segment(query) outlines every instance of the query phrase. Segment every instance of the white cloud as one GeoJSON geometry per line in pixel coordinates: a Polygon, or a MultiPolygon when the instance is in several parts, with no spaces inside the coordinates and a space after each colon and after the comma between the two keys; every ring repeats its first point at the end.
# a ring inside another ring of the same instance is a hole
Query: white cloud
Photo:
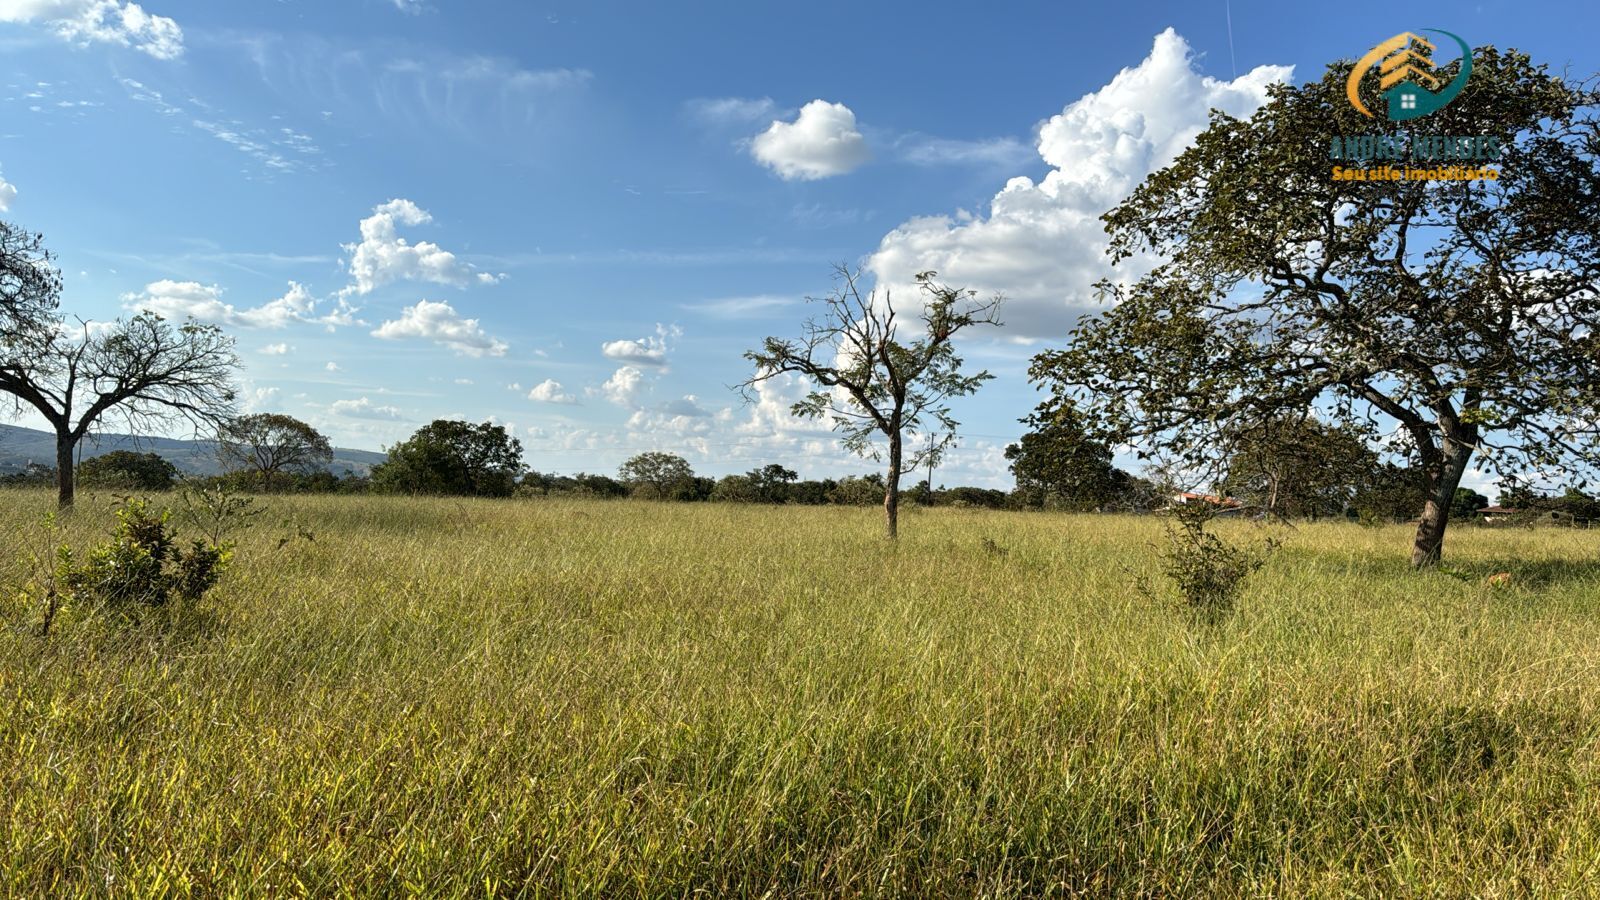
{"type": "MultiPolygon", "coordinates": [[[[1002,314],[1008,333],[1020,338],[1062,337],[1093,302],[1093,283],[1112,273],[1104,256],[1106,242],[1100,215],[1124,199],[1147,175],[1171,162],[1207,125],[1210,108],[1242,117],[1264,103],[1268,85],[1291,77],[1291,67],[1261,66],[1229,82],[1197,73],[1188,44],[1170,28],[1156,37],[1150,55],[1136,67],[1124,69],[1104,87],[1079,99],[1040,126],[1038,153],[1053,169],[1038,184],[1027,177],[1013,177],[993,199],[986,218],[963,214],[912,219],[888,234],[866,264],[881,285],[903,296],[913,296],[912,275],[934,269],[946,283],[1007,295],[1002,314]]],[[[1138,275],[1139,264],[1128,261],[1116,273],[1125,278],[1138,275]]]]}
{"type": "Polygon", "coordinates": [[[261,411],[276,401],[280,391],[275,387],[255,387],[246,391],[243,398],[246,408],[251,411],[261,411]]]}
{"type": "Polygon", "coordinates": [[[325,370],[331,373],[342,371],[342,368],[336,362],[330,361],[325,364],[325,370]]]}
{"type": "Polygon", "coordinates": [[[864,138],[857,128],[854,114],[847,106],[818,99],[804,105],[793,123],[774,121],[768,129],[751,140],[750,150],[755,159],[771,168],[784,180],[813,180],[848,173],[868,161],[871,155],[864,138]]]}
{"type": "Polygon", "coordinates": [[[504,356],[509,348],[507,344],[485,333],[476,319],[464,319],[448,303],[423,300],[403,310],[400,319],[384,322],[372,333],[375,337],[392,340],[412,338],[429,340],[453,350],[462,355],[475,357],[490,356],[504,356]]]}
{"type": "Polygon", "coordinates": [[[662,406],[662,411],[670,416],[678,416],[692,418],[704,418],[711,417],[711,413],[699,405],[698,398],[694,395],[685,395],[679,399],[668,402],[662,406]]]}
{"type": "Polygon", "coordinates": [[[183,32],[173,19],[148,13],[137,3],[120,0],[0,0],[0,22],[35,23],[51,28],[62,38],[78,44],[110,43],[133,48],[158,59],[168,60],[178,58],[183,52],[183,32]]]}
{"type": "Polygon", "coordinates": [[[191,317],[199,321],[245,328],[280,329],[296,323],[322,324],[332,330],[335,326],[352,324],[355,310],[341,300],[333,312],[320,316],[316,314],[317,302],[303,285],[290,281],[284,295],[257,307],[240,309],[222,301],[222,289],[216,285],[204,285],[194,281],[181,282],[165,279],[147,285],[143,292],[124,295],[122,299],[126,308],[152,311],[167,318],[180,319],[191,317]]]}
{"type": "Polygon", "coordinates": [[[276,356],[287,355],[292,349],[286,342],[267,345],[260,350],[263,354],[276,356]]]}
{"type": "Polygon", "coordinates": [[[727,298],[683,305],[683,308],[715,318],[732,319],[752,318],[795,303],[797,298],[776,295],[751,295],[753,296],[727,298]]]}
{"type": "Polygon", "coordinates": [[[937,165],[968,164],[1002,166],[1022,166],[1034,158],[1034,151],[1022,142],[1010,137],[968,141],[936,138],[914,135],[897,143],[905,161],[920,165],[937,165]]]}
{"type": "Polygon", "coordinates": [[[688,101],[685,106],[690,116],[708,124],[744,124],[770,120],[779,113],[772,98],[747,98],[729,97],[725,98],[701,98],[688,101]]]}
{"type": "Polygon", "coordinates": [[[610,359],[654,367],[666,366],[670,340],[681,336],[681,329],[676,326],[667,327],[658,323],[655,336],[649,336],[636,340],[626,339],[606,342],[602,344],[603,355],[610,359]]]}
{"type": "Polygon", "coordinates": [[[638,399],[645,387],[643,372],[634,366],[621,366],[599,389],[599,393],[607,400],[619,406],[634,408],[638,406],[638,399]]]}
{"type": "Polygon", "coordinates": [[[454,378],[454,384],[459,385],[470,386],[475,384],[474,380],[469,378],[454,378]]]}
{"type": "Polygon", "coordinates": [[[375,405],[366,396],[353,400],[336,400],[329,408],[333,414],[349,418],[395,421],[404,418],[401,410],[392,406],[375,405]]]}
{"type": "Polygon", "coordinates": [[[11,205],[16,199],[18,192],[16,188],[2,178],[0,178],[0,212],[4,212],[8,211],[11,205]]]}
{"type": "Polygon", "coordinates": [[[577,397],[564,391],[563,386],[558,382],[552,379],[548,379],[531,389],[528,395],[528,399],[540,402],[559,404],[577,404],[577,397]]]}
{"type": "Polygon", "coordinates": [[[458,287],[473,283],[488,284],[497,282],[506,276],[479,272],[436,244],[425,241],[412,244],[398,234],[399,226],[420,226],[432,222],[432,216],[409,199],[393,199],[374,208],[372,215],[362,220],[360,226],[362,241],[342,246],[349,255],[348,266],[353,282],[340,293],[364,295],[381,286],[398,280],[421,281],[458,287]]]}

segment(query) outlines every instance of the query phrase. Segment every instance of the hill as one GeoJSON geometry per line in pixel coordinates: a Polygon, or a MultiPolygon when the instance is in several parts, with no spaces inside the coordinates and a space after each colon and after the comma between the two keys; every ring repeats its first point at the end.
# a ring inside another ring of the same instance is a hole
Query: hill
{"type": "MultiPolygon", "coordinates": [[[[215,442],[204,440],[188,440],[120,434],[106,434],[85,438],[80,448],[80,460],[119,450],[155,453],[168,460],[186,475],[217,475],[222,469],[216,457],[215,442]]],[[[31,462],[54,466],[55,438],[48,432],[22,427],[0,424],[0,473],[19,470],[31,462]]],[[[334,448],[334,459],[326,468],[338,475],[348,471],[361,475],[367,475],[372,467],[386,458],[385,453],[345,448],[334,448]]]]}

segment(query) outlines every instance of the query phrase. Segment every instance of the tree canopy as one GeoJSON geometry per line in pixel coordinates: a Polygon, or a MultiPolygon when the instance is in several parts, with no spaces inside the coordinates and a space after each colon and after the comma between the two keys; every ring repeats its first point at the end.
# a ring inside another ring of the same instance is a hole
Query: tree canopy
{"type": "Polygon", "coordinates": [[[259,413],[235,418],[225,422],[219,430],[218,452],[225,465],[241,468],[256,474],[264,487],[271,489],[274,477],[281,473],[305,473],[327,464],[334,458],[329,440],[307,423],[288,415],[269,413],[259,413]]]}
{"type": "Polygon", "coordinates": [[[503,497],[511,495],[524,468],[520,441],[509,436],[504,427],[490,422],[476,424],[450,419],[439,419],[421,428],[409,439],[387,449],[388,458],[373,468],[371,477],[374,490],[397,493],[503,497]]]}
{"type": "Polygon", "coordinates": [[[954,441],[957,425],[948,406],[949,399],[972,394],[992,376],[986,371],[966,375],[951,341],[957,333],[974,326],[999,324],[1000,297],[979,301],[976,292],[939,285],[933,271],[919,273],[915,279],[921,294],[917,335],[902,336],[893,297],[887,291],[862,293],[858,273],[840,265],[833,294],[807,300],[821,307],[821,316],[806,322],[800,339],[766,338],[761,349],[745,353],[756,373],[742,385],[748,392],[760,383],[784,375],[799,375],[811,390],[791,408],[794,416],[830,420],[848,450],[872,459],[883,458],[875,439],[886,441],[888,465],[883,498],[888,538],[896,538],[901,473],[939,455],[954,441]],[[905,457],[904,442],[906,431],[940,435],[905,457]]]}
{"type": "Polygon", "coordinates": [[[1079,402],[1102,440],[1177,455],[1196,467],[1207,463],[1235,424],[1317,405],[1328,420],[1399,440],[1398,455],[1416,457],[1426,482],[1412,562],[1422,567],[1439,561],[1454,492],[1470,463],[1505,474],[1525,469],[1588,471],[1600,451],[1600,182],[1596,92],[1551,73],[1522,54],[1485,47],[1473,51],[1473,73],[1463,94],[1426,120],[1430,133],[1492,137],[1500,142],[1497,178],[1480,180],[1334,179],[1330,148],[1336,137],[1376,132],[1403,147],[1414,125],[1365,118],[1344,99],[1350,63],[1332,65],[1319,81],[1272,87],[1269,101],[1247,120],[1214,112],[1209,128],[1174,163],[1154,174],[1106,218],[1114,262],[1149,251],[1161,262],[1133,284],[1102,284],[1111,308],[1082,322],[1067,346],[1035,357],[1032,378],[1079,402]]]}

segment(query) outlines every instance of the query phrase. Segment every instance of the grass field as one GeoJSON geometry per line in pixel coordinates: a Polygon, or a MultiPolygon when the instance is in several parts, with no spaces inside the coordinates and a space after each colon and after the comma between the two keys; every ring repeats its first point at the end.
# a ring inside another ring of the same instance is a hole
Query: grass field
{"type": "MultiPolygon", "coordinates": [[[[1155,573],[1156,520],[952,510],[909,510],[899,547],[884,544],[876,510],[552,501],[472,501],[329,497],[272,499],[202,616],[130,628],[67,614],[47,640],[29,630],[39,610],[7,606],[0,641],[0,893],[43,895],[785,895],[1509,896],[1600,894],[1600,532],[1456,529],[1445,550],[1456,574],[1408,571],[1409,532],[1337,523],[1273,529],[1285,546],[1247,586],[1236,618],[1202,630],[1134,588],[1136,576],[1155,573]],[[276,549],[280,520],[294,515],[317,536],[276,549]],[[1484,576],[1512,571],[1510,587],[1485,587],[1484,576]]],[[[0,492],[5,596],[15,595],[25,548],[48,546],[37,524],[51,502],[45,493],[0,492]]],[[[110,528],[109,497],[85,497],[65,532],[79,546],[110,528]]]]}

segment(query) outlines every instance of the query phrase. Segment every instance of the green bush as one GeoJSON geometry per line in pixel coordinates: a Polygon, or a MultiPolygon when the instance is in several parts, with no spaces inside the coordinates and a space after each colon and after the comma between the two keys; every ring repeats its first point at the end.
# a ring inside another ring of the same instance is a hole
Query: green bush
{"type": "Polygon", "coordinates": [[[1168,544],[1161,552],[1163,572],[1177,589],[1183,607],[1198,621],[1213,625],[1225,619],[1234,611],[1236,597],[1245,579],[1261,568],[1277,546],[1276,540],[1269,538],[1260,549],[1232,544],[1205,529],[1216,511],[1207,505],[1195,503],[1178,505],[1171,512],[1178,526],[1167,525],[1168,544]]]}
{"type": "Polygon", "coordinates": [[[161,607],[174,600],[194,603],[216,584],[232,555],[232,545],[195,540],[183,547],[170,523],[172,513],[166,509],[154,514],[144,499],[132,498],[117,513],[117,522],[111,541],[80,556],[65,544],[58,548],[51,583],[46,586],[47,607],[43,629],[47,633],[57,610],[65,603],[102,607],[123,612],[134,612],[143,607],[161,607]]]}

